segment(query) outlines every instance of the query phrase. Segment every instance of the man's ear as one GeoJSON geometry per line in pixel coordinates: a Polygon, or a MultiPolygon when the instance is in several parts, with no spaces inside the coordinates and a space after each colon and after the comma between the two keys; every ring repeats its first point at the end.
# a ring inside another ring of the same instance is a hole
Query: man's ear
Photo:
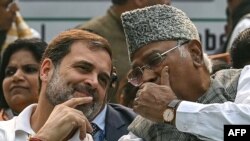
{"type": "Polygon", "coordinates": [[[51,60],[52,59],[45,58],[47,59],[44,59],[41,65],[40,72],[40,79],[43,81],[48,81],[48,77],[49,79],[53,73],[53,70],[54,66],[51,60]]]}
{"type": "Polygon", "coordinates": [[[191,40],[188,44],[188,49],[190,53],[191,57],[193,61],[193,63],[196,67],[200,66],[204,63],[203,58],[203,54],[201,44],[199,41],[195,40],[191,40]]]}
{"type": "Polygon", "coordinates": [[[110,86],[114,88],[116,88],[118,84],[117,85],[118,80],[117,71],[116,67],[113,66],[111,74],[111,81],[110,86]]]}

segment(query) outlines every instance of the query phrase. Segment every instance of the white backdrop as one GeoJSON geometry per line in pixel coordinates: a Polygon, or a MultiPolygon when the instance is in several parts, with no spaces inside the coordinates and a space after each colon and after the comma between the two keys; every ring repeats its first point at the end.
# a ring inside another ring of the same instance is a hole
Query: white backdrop
{"type": "MultiPolygon", "coordinates": [[[[20,0],[21,13],[24,17],[29,25],[34,28],[41,33],[44,39],[48,42],[57,34],[61,31],[71,28],[90,19],[91,17],[98,16],[105,14],[106,10],[112,3],[108,0],[20,0]]],[[[226,22],[225,17],[226,0],[173,0],[172,5],[177,7],[183,10],[194,22],[198,29],[203,42],[204,49],[208,54],[212,54],[218,51],[219,47],[223,40],[221,39],[224,32],[224,26],[226,22]]]]}

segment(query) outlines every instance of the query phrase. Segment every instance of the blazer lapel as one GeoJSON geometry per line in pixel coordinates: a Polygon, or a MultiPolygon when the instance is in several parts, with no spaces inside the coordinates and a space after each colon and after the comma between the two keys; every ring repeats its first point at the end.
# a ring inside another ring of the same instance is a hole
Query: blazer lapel
{"type": "Polygon", "coordinates": [[[108,104],[107,109],[106,120],[105,125],[106,123],[105,128],[106,140],[109,141],[115,141],[115,140],[117,141],[122,135],[126,134],[127,130],[125,122],[122,119],[124,118],[120,116],[120,115],[114,108],[109,105],[108,104]]]}

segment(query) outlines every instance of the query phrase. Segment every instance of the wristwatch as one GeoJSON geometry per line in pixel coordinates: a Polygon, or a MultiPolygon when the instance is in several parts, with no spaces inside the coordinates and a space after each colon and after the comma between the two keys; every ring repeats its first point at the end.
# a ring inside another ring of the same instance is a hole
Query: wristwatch
{"type": "Polygon", "coordinates": [[[164,110],[163,115],[164,122],[166,123],[175,124],[172,122],[174,122],[176,114],[176,110],[178,106],[181,101],[182,100],[175,99],[173,100],[168,104],[166,109],[164,110]]]}

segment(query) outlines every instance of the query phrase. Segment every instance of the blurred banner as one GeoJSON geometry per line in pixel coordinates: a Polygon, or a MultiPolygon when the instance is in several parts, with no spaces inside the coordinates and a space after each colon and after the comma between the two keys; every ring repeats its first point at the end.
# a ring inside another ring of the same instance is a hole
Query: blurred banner
{"type": "MultiPolygon", "coordinates": [[[[111,4],[111,0],[19,0],[20,5],[22,14],[30,26],[34,28],[41,33],[43,39],[49,42],[55,35],[62,31],[67,29],[72,28],[81,23],[85,22],[93,17],[97,16],[104,15],[106,11],[111,4]]],[[[173,0],[172,5],[178,8],[183,10],[188,15],[198,28],[204,49],[207,54],[214,54],[220,51],[220,47],[222,46],[225,41],[224,32],[224,26],[226,23],[226,16],[225,12],[226,6],[226,0],[173,0]]]]}

